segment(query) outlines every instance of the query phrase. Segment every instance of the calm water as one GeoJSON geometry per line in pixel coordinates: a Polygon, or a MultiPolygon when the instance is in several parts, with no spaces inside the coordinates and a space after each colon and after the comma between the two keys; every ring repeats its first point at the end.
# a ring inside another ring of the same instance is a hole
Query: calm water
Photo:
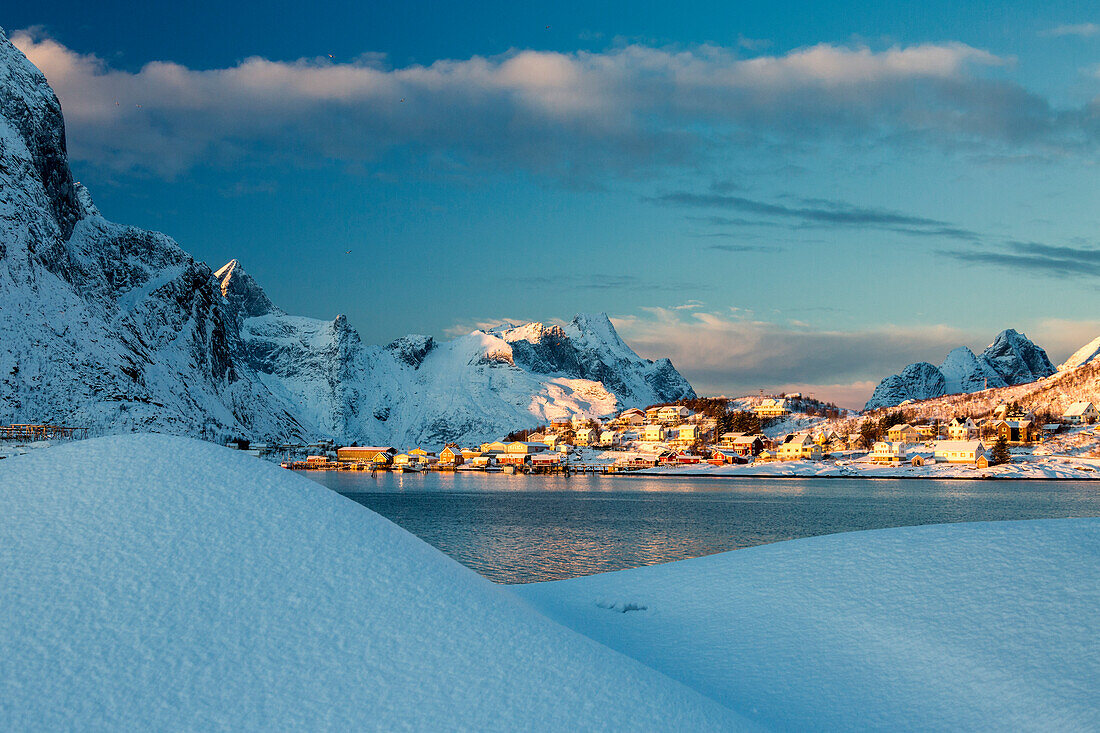
{"type": "Polygon", "coordinates": [[[307,476],[376,511],[493,581],[513,583],[558,579],[676,560],[795,538],[846,531],[945,522],[1100,516],[1100,482],[872,480],[848,479],[730,479],[573,476],[569,478],[440,473],[364,475],[360,473],[306,472],[307,476]]]}

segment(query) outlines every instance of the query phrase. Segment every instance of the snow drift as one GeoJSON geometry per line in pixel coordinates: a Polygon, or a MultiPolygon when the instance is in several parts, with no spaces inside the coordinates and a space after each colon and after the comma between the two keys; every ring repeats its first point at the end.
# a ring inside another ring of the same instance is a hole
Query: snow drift
{"type": "Polygon", "coordinates": [[[1095,632],[1100,620],[1100,519],[1074,519],[928,526],[849,533],[784,542],[668,564],[514,588],[514,592],[551,617],[722,702],[751,709],[753,720],[781,730],[1095,730],[1100,728],[1100,645],[1095,632]]]}
{"type": "Polygon", "coordinates": [[[408,336],[383,347],[366,346],[343,316],[327,321],[291,316],[279,310],[235,260],[213,273],[166,236],[104,220],[68,167],[61,107],[42,74],[0,32],[0,332],[0,422],[60,422],[87,427],[97,434],[148,429],[220,439],[234,436],[285,441],[329,437],[345,442],[415,443],[476,442],[552,418],[597,417],[628,407],[693,397],[692,388],[667,360],[652,362],[639,357],[622,342],[605,316],[579,316],[566,328],[536,324],[475,333],[442,345],[426,336],[408,336]]]}
{"type": "Polygon", "coordinates": [[[0,705],[0,728],[7,730],[329,729],[660,730],[733,729],[745,727],[744,720],[695,691],[541,616],[512,596],[377,515],[307,479],[233,451],[185,438],[141,435],[103,438],[36,451],[0,462],[0,705]]]}

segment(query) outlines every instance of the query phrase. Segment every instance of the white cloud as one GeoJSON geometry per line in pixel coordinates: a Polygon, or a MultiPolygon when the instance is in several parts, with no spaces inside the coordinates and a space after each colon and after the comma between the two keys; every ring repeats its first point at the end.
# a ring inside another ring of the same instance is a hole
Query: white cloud
{"type": "Polygon", "coordinates": [[[820,330],[795,322],[780,323],[728,316],[721,313],[650,308],[640,315],[614,317],[612,322],[631,346],[646,358],[669,357],[681,372],[702,392],[732,392],[797,384],[835,385],[877,381],[911,362],[932,359],[938,362],[955,346],[973,342],[974,335],[949,326],[885,326],[859,331],[820,330]]]}
{"type": "Polygon", "coordinates": [[[566,177],[589,170],[627,173],[693,159],[715,142],[696,122],[713,129],[738,129],[763,136],[789,131],[805,136],[856,126],[870,134],[883,129],[1004,136],[1044,126],[1044,105],[1017,88],[981,78],[976,69],[1005,64],[1005,59],[961,43],[925,44],[876,50],[822,44],[781,54],[741,58],[739,47],[700,46],[676,49],[631,45],[601,51],[564,53],[527,50],[392,69],[371,54],[351,63],[335,63],[326,58],[278,62],[252,56],[229,68],[200,70],[157,60],[134,72],[115,69],[95,55],[82,54],[38,33],[18,30],[11,39],[43,72],[60,97],[66,115],[72,156],[121,169],[170,175],[197,164],[290,157],[313,162],[332,160],[369,165],[396,148],[427,156],[446,156],[464,166],[520,168],[566,177]],[[1023,107],[1025,120],[1004,121],[1023,107]]]}
{"type": "Polygon", "coordinates": [[[1050,37],[1059,37],[1070,36],[1089,37],[1097,35],[1100,31],[1100,25],[1090,22],[1077,24],[1064,24],[1041,32],[1040,35],[1050,37]]]}

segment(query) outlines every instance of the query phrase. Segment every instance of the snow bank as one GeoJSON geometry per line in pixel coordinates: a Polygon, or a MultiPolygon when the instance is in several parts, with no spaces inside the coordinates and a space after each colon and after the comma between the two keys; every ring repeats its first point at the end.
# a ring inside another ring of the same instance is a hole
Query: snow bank
{"type": "Polygon", "coordinates": [[[31,452],[0,463],[0,729],[425,729],[729,729],[746,724],[714,701],[533,612],[527,605],[373,513],[301,477],[240,453],[182,438],[146,435],[105,438],[31,452]]]}
{"type": "Polygon", "coordinates": [[[1100,519],[1077,519],[928,526],[850,533],[785,542],[667,564],[555,582],[514,587],[514,592],[548,615],[727,704],[750,702],[754,719],[780,729],[1056,730],[1100,730],[1100,519]]]}

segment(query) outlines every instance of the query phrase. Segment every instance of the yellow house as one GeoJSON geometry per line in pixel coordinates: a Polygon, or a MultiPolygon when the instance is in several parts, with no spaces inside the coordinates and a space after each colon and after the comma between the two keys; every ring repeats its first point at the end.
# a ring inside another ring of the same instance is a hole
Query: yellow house
{"type": "Polygon", "coordinates": [[[663,425],[657,424],[648,424],[643,426],[642,435],[642,440],[649,442],[660,442],[666,440],[666,431],[663,425]]]}
{"type": "Polygon", "coordinates": [[[788,441],[780,446],[778,452],[779,459],[784,461],[797,460],[822,460],[824,456],[821,446],[813,442],[812,437],[808,434],[796,434],[788,441]]]}
{"type": "Polygon", "coordinates": [[[921,435],[918,429],[908,424],[898,424],[888,429],[887,434],[890,442],[913,443],[921,442],[921,435]]]}

